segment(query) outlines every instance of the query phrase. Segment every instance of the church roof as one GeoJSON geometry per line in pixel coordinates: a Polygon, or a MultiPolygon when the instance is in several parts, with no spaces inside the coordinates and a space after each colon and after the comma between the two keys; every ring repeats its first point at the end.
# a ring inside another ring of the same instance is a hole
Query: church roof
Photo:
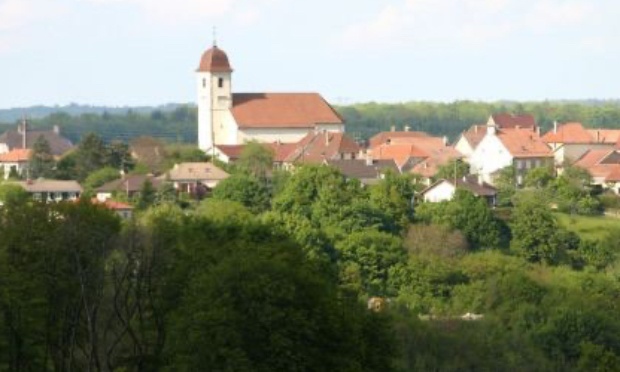
{"type": "Polygon", "coordinates": [[[238,93],[233,95],[233,104],[232,113],[237,123],[240,128],[313,128],[318,124],[343,124],[344,121],[331,105],[325,101],[319,93],[238,93]]]}
{"type": "Polygon", "coordinates": [[[213,47],[204,52],[201,58],[199,66],[196,72],[231,72],[233,71],[231,67],[227,56],[225,52],[214,45],[213,47]]]}

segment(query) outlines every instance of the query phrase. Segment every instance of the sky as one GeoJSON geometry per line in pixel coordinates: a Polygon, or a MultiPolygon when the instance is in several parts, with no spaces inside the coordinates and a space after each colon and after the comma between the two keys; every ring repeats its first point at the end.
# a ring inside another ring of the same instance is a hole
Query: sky
{"type": "Polygon", "coordinates": [[[85,104],[119,106],[152,105],[195,102],[195,73],[201,54],[213,44],[215,33],[218,46],[227,53],[233,69],[233,92],[319,92],[332,104],[349,104],[370,101],[381,102],[477,100],[620,99],[620,0],[311,0],[0,0],[0,108],[46,105],[85,104]]]}

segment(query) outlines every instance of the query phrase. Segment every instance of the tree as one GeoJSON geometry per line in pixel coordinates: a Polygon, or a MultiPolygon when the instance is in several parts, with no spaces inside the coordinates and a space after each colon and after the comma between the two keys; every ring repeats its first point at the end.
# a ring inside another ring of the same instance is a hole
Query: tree
{"type": "Polygon", "coordinates": [[[28,169],[30,178],[34,179],[42,177],[45,178],[51,178],[54,172],[55,161],[48,141],[43,136],[39,136],[33,145],[29,160],[28,169]]]}
{"type": "Polygon", "coordinates": [[[529,187],[540,189],[545,189],[554,179],[554,171],[552,167],[537,167],[528,171],[524,178],[524,186],[529,187]]]}
{"type": "Polygon", "coordinates": [[[82,181],[93,171],[103,167],[106,163],[107,153],[107,149],[102,139],[97,135],[93,133],[90,133],[83,138],[80,142],[75,152],[75,168],[77,180],[82,181]]]}
{"type": "Polygon", "coordinates": [[[406,228],[413,218],[413,208],[412,206],[414,194],[414,189],[411,177],[398,175],[388,172],[380,182],[370,188],[369,200],[372,205],[380,210],[393,220],[394,224],[397,228],[395,232],[399,232],[406,228]]]}
{"type": "Polygon", "coordinates": [[[444,179],[449,180],[460,179],[470,174],[469,164],[459,159],[454,159],[443,165],[439,166],[435,179],[444,179]]]}
{"type": "Polygon", "coordinates": [[[241,173],[232,175],[218,184],[213,191],[213,199],[237,201],[254,213],[259,213],[265,211],[269,208],[270,201],[269,192],[264,183],[259,180],[254,176],[241,173]]]}
{"type": "Polygon", "coordinates": [[[245,144],[245,145],[238,159],[235,163],[236,167],[240,170],[261,179],[265,179],[268,174],[271,173],[273,166],[273,160],[274,156],[273,152],[263,144],[253,141],[245,144]]]}
{"type": "Polygon", "coordinates": [[[100,169],[99,169],[92,172],[88,175],[82,184],[85,190],[90,192],[96,188],[101,186],[107,182],[120,178],[119,170],[111,167],[105,167],[100,169]]]}
{"type": "Polygon", "coordinates": [[[564,252],[564,246],[562,236],[563,231],[552,214],[547,205],[547,201],[542,198],[539,194],[524,194],[519,197],[512,214],[512,235],[511,248],[521,256],[531,262],[540,262],[550,264],[556,264],[560,262],[564,252]]]}
{"type": "Polygon", "coordinates": [[[131,155],[129,147],[126,143],[116,140],[107,144],[106,149],[106,157],[105,162],[106,166],[114,168],[118,170],[126,173],[130,171],[134,166],[134,161],[131,155]]]}
{"type": "Polygon", "coordinates": [[[497,200],[498,206],[508,206],[512,205],[512,199],[515,194],[517,189],[517,185],[516,170],[514,166],[509,166],[500,170],[498,175],[495,181],[495,185],[498,191],[497,196],[497,200]]]}
{"type": "Polygon", "coordinates": [[[145,180],[140,190],[136,204],[136,208],[139,210],[145,210],[154,204],[157,196],[156,191],[152,183],[149,179],[145,179],[145,180]]]}

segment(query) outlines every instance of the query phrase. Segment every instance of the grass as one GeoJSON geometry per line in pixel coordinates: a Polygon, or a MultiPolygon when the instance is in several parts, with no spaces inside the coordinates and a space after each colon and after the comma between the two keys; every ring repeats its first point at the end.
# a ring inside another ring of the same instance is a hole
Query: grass
{"type": "Polygon", "coordinates": [[[560,213],[554,213],[560,224],[570,230],[578,234],[581,238],[593,240],[602,238],[608,230],[620,228],[620,218],[608,216],[583,216],[571,215],[560,213]]]}

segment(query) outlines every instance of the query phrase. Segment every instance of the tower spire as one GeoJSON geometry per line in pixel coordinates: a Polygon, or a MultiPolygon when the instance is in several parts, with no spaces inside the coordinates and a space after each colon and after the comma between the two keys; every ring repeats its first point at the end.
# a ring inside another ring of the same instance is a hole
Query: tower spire
{"type": "Polygon", "coordinates": [[[213,26],[213,47],[217,47],[217,27],[215,26],[213,26]]]}

